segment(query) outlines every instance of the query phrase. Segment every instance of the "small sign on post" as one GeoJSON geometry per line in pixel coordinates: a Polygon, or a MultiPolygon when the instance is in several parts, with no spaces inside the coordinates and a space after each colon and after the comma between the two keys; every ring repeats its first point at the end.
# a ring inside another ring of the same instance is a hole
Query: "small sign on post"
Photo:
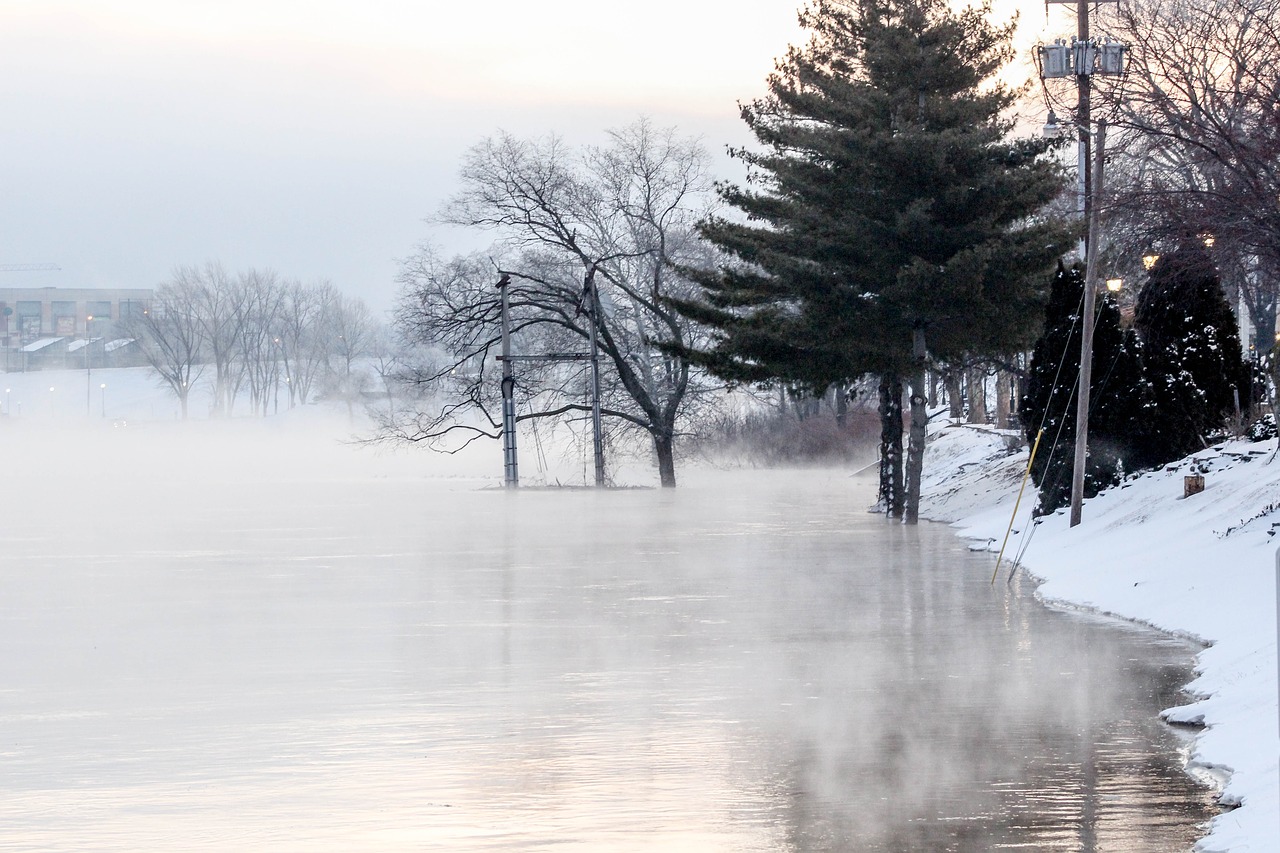
{"type": "Polygon", "coordinates": [[[1205,487],[1205,482],[1203,474],[1184,475],[1184,497],[1188,497],[1203,492],[1205,487]]]}

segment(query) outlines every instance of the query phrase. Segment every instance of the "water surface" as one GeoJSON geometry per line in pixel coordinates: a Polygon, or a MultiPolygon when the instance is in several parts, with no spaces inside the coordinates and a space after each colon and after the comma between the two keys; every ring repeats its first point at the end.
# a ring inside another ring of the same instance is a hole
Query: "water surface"
{"type": "Polygon", "coordinates": [[[141,477],[90,476],[82,487],[4,501],[6,565],[0,583],[0,848],[32,850],[285,850],[1098,851],[1167,853],[1190,848],[1213,806],[1181,771],[1181,740],[1155,717],[1190,677],[1188,646],[1114,622],[1044,609],[1023,588],[990,587],[991,555],[970,553],[944,526],[894,527],[865,512],[870,486],[834,472],[700,474],[675,491],[522,491],[513,495],[469,481],[366,475],[356,468],[237,466],[194,461],[141,477]]]}

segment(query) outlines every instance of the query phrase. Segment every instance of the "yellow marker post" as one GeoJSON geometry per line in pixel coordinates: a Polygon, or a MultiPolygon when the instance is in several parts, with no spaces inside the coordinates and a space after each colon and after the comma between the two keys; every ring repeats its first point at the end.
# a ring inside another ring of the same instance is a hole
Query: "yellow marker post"
{"type": "Polygon", "coordinates": [[[1026,471],[1020,487],[1011,519],[1008,526],[991,580],[991,584],[994,585],[1014,522],[1026,484],[1031,472],[1031,468],[1034,461],[1043,432],[1043,427],[1038,432],[1032,447],[1026,471]]]}

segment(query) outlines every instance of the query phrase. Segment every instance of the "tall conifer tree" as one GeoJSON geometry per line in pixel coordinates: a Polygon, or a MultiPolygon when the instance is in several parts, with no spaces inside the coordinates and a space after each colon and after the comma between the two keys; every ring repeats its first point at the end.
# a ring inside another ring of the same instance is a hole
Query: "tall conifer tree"
{"type": "Polygon", "coordinates": [[[926,356],[942,359],[1005,352],[1032,342],[1042,303],[1044,274],[1060,252],[1064,235],[1056,223],[1034,217],[1060,188],[1059,170],[1046,158],[1044,141],[1010,139],[1012,124],[1006,113],[1016,95],[994,77],[1010,56],[1012,27],[991,24],[989,4],[954,12],[944,0],[814,0],[799,16],[811,40],[789,50],[768,80],[769,96],[741,107],[743,116],[760,147],[731,151],[749,170],[745,186],[723,185],[720,193],[746,220],[715,217],[703,224],[703,234],[733,259],[718,270],[692,276],[702,285],[704,300],[678,307],[719,331],[715,346],[693,357],[725,377],[742,380],[778,378],[818,386],[876,373],[892,387],[911,380],[912,420],[904,515],[914,521],[925,426],[923,376],[926,356]]]}
{"type": "MultiPolygon", "coordinates": [[[[1044,330],[1033,350],[1027,391],[1023,398],[1021,413],[1028,442],[1033,444],[1041,428],[1044,433],[1030,473],[1040,489],[1039,514],[1049,513],[1069,503],[1076,431],[1076,389],[1080,366],[1082,334],[1083,280],[1080,267],[1065,268],[1059,263],[1046,308],[1044,330]]],[[[1118,482],[1122,475],[1145,465],[1144,448],[1154,414],[1151,390],[1143,375],[1140,344],[1131,330],[1123,328],[1116,302],[1107,294],[1098,299],[1094,327],[1089,428],[1089,445],[1084,484],[1086,498],[1118,482]]]]}
{"type": "Polygon", "coordinates": [[[1238,323],[1221,289],[1219,274],[1199,241],[1193,238],[1177,251],[1158,259],[1136,305],[1135,326],[1143,340],[1146,365],[1158,411],[1157,430],[1146,446],[1147,463],[1157,466],[1205,448],[1205,437],[1222,428],[1238,404],[1247,409],[1252,385],[1248,365],[1242,360],[1238,323]]]}

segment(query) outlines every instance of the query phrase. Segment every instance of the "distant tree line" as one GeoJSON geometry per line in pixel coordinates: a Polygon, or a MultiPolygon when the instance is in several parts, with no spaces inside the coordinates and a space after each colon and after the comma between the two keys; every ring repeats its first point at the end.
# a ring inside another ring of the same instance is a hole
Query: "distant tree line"
{"type": "Polygon", "coordinates": [[[154,299],[145,311],[121,319],[120,331],[134,338],[149,365],[179,400],[183,419],[188,416],[191,391],[198,379],[211,378],[213,395],[211,411],[214,416],[231,416],[237,399],[246,393],[253,413],[263,415],[279,409],[282,395],[287,407],[306,404],[322,389],[351,403],[367,380],[355,367],[356,360],[372,353],[380,335],[377,324],[363,301],[343,294],[327,281],[311,285],[281,278],[274,272],[253,269],[232,274],[216,263],[177,268],[170,279],[156,288],[154,299]]]}

